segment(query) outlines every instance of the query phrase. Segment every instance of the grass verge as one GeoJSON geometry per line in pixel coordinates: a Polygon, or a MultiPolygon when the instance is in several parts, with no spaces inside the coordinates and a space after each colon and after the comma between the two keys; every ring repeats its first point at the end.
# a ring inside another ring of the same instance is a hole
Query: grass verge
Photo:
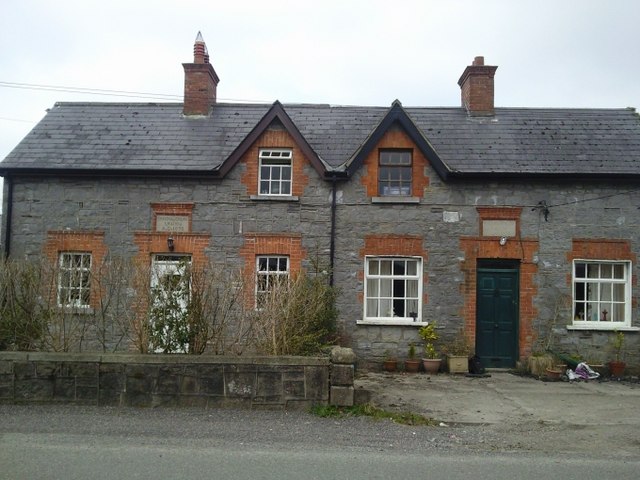
{"type": "Polygon", "coordinates": [[[337,418],[355,416],[366,416],[378,420],[390,420],[399,424],[415,426],[417,425],[426,426],[433,426],[438,425],[436,421],[432,419],[418,414],[407,412],[391,412],[374,406],[370,404],[364,404],[360,405],[355,405],[351,407],[341,407],[326,405],[315,406],[311,408],[311,413],[321,417],[330,418],[337,418]]]}

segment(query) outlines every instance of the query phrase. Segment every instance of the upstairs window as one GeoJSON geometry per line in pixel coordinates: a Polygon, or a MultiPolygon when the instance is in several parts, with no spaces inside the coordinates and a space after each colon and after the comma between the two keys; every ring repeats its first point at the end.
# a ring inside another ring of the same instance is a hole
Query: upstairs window
{"type": "Polygon", "coordinates": [[[267,296],[280,282],[288,280],[289,276],[289,257],[285,256],[258,256],[256,260],[256,308],[260,308],[264,303],[267,296]]]}
{"type": "Polygon", "coordinates": [[[630,325],[631,309],[630,280],[630,262],[598,261],[575,260],[573,271],[573,326],[601,329],[613,329],[630,325]]]}
{"type": "Polygon", "coordinates": [[[77,252],[61,252],[59,256],[59,270],[58,281],[57,302],[59,307],[82,308],[90,308],[91,275],[91,268],[92,258],[91,253],[77,252]]]}
{"type": "Polygon", "coordinates": [[[385,150],[379,150],[378,189],[379,196],[410,196],[412,192],[412,152],[409,150],[385,150]]]}
{"type": "Polygon", "coordinates": [[[292,192],[292,151],[287,149],[262,149],[259,154],[259,195],[291,196],[292,192]]]}

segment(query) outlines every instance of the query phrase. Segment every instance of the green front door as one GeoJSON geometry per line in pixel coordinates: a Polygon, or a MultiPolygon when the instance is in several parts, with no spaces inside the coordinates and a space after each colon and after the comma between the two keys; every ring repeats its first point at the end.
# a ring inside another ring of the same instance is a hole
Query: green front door
{"type": "Polygon", "coordinates": [[[519,320],[518,313],[519,309],[518,302],[519,293],[518,282],[518,269],[512,266],[503,268],[485,268],[479,267],[477,271],[476,352],[481,359],[485,367],[501,368],[514,367],[518,356],[518,326],[519,320]]]}

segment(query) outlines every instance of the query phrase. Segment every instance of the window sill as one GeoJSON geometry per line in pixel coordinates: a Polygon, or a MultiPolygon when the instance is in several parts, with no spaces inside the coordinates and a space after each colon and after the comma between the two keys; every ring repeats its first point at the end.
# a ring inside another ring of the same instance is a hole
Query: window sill
{"type": "Polygon", "coordinates": [[[416,326],[420,327],[423,326],[428,325],[428,322],[424,322],[408,320],[393,320],[358,320],[356,325],[365,325],[388,326],[416,326]]]}
{"type": "Polygon", "coordinates": [[[292,196],[284,195],[251,195],[250,198],[251,200],[260,201],[269,201],[290,202],[299,202],[299,197],[291,195],[292,196]]]}
{"type": "Polygon", "coordinates": [[[420,197],[398,196],[381,196],[383,197],[377,196],[379,197],[371,197],[371,203],[378,204],[420,204],[420,197]]]}
{"type": "Polygon", "coordinates": [[[580,331],[607,331],[636,332],[640,331],[640,327],[624,326],[602,325],[566,325],[567,330],[580,331]]]}

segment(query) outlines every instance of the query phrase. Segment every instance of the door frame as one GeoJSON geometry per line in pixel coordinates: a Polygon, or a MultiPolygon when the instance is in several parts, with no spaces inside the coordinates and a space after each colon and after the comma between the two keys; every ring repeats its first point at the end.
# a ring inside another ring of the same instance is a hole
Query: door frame
{"type": "Polygon", "coordinates": [[[495,368],[510,368],[514,367],[520,356],[520,324],[521,320],[520,309],[520,300],[521,274],[520,261],[512,259],[477,259],[476,272],[476,291],[475,326],[476,330],[475,339],[477,352],[479,337],[478,333],[479,327],[479,310],[478,305],[480,301],[480,295],[478,295],[478,290],[480,286],[480,278],[482,273],[488,273],[492,272],[499,273],[510,273],[515,274],[515,290],[512,295],[515,305],[513,312],[515,316],[513,319],[513,331],[511,341],[512,358],[513,364],[495,368]]]}

